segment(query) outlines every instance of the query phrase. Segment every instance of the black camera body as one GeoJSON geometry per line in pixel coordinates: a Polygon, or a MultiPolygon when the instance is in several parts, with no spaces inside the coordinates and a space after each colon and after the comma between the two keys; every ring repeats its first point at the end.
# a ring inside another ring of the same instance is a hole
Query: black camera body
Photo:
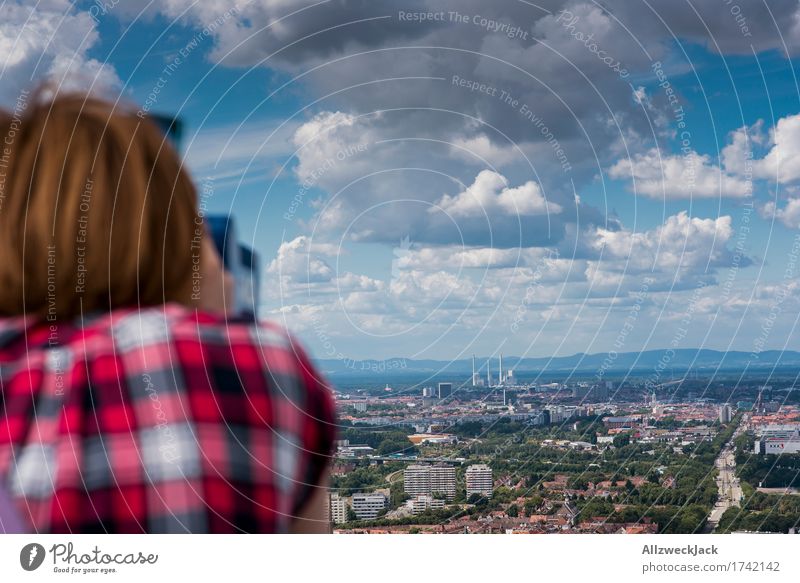
{"type": "Polygon", "coordinates": [[[222,259],[224,269],[230,273],[234,280],[234,292],[233,313],[235,317],[255,320],[258,316],[258,304],[260,281],[258,254],[252,249],[238,242],[234,218],[228,215],[206,215],[205,220],[206,227],[222,259]]]}
{"type": "MultiPolygon", "coordinates": [[[[230,215],[206,215],[204,220],[208,234],[212,239],[221,257],[225,270],[231,274],[234,280],[234,288],[233,317],[250,320],[256,320],[258,316],[258,305],[260,281],[258,254],[251,248],[239,243],[234,220],[230,215]]],[[[149,119],[155,123],[172,143],[176,150],[180,150],[180,143],[183,131],[183,124],[179,117],[158,114],[148,114],[149,119]]]]}

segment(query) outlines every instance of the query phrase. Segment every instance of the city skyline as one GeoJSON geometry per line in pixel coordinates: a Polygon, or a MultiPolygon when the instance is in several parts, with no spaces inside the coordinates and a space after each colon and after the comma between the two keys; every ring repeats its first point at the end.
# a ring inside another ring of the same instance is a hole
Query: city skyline
{"type": "Polygon", "coordinates": [[[554,382],[518,381],[503,387],[502,398],[496,387],[463,385],[458,392],[444,395],[416,385],[401,385],[390,393],[360,381],[337,389],[336,396],[342,431],[333,468],[331,518],[338,533],[669,533],[796,532],[800,521],[797,468],[800,449],[800,415],[792,375],[753,375],[740,372],[728,380],[701,375],[676,381],[626,378],[595,384],[566,376],[554,382]],[[344,512],[348,505],[355,511],[363,498],[375,495],[374,511],[344,512]]]}

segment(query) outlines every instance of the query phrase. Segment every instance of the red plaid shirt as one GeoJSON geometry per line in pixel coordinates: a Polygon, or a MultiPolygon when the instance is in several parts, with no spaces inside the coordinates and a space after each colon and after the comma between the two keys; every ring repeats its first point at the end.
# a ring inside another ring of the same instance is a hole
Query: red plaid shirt
{"type": "Polygon", "coordinates": [[[284,532],[323,476],[335,436],[333,399],[302,351],[280,327],[229,322],[173,304],[139,310],[120,310],[74,323],[33,322],[22,318],[0,319],[0,476],[22,515],[36,532],[284,532]]]}

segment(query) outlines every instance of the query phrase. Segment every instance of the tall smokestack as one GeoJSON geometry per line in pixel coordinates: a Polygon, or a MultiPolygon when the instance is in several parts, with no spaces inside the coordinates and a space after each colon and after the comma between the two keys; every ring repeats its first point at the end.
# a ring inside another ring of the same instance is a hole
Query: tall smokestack
{"type": "Polygon", "coordinates": [[[476,369],[476,359],[474,353],[472,356],[472,371],[471,384],[474,388],[477,384],[476,369]]]}
{"type": "Polygon", "coordinates": [[[499,382],[501,385],[504,381],[503,368],[503,357],[501,352],[499,359],[499,382]]]}
{"type": "Polygon", "coordinates": [[[487,360],[487,387],[490,387],[492,383],[491,381],[490,364],[490,356],[487,360]]]}

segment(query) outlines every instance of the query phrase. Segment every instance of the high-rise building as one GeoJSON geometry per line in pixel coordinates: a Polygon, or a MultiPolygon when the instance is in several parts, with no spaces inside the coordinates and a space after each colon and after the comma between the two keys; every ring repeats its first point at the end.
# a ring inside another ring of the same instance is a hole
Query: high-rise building
{"type": "Polygon", "coordinates": [[[425,495],[429,496],[440,495],[449,500],[454,499],[456,492],[456,473],[455,468],[446,464],[429,465],[413,464],[406,467],[404,471],[404,491],[411,496],[425,495]]]}
{"type": "Polygon", "coordinates": [[[406,467],[404,471],[404,489],[405,493],[411,496],[426,495],[430,495],[430,466],[417,464],[413,464],[406,467]]]}
{"type": "Polygon", "coordinates": [[[431,467],[431,495],[442,495],[448,500],[455,498],[456,492],[456,471],[454,467],[446,464],[438,464],[431,467]]]}
{"type": "Polygon", "coordinates": [[[587,398],[592,388],[587,384],[581,384],[583,385],[578,385],[573,388],[573,397],[578,400],[583,402],[587,398]]]}
{"type": "Polygon", "coordinates": [[[473,353],[472,360],[472,372],[471,383],[472,387],[477,387],[480,383],[479,375],[476,368],[476,359],[473,353]]]}
{"type": "Polygon", "coordinates": [[[466,471],[466,492],[467,498],[474,494],[478,494],[484,497],[491,497],[493,490],[493,480],[491,468],[485,464],[476,464],[468,467],[466,471]]]}
{"type": "Polygon", "coordinates": [[[730,405],[726,403],[721,406],[719,410],[719,420],[721,424],[726,424],[731,422],[733,415],[732,409],[730,405]]]}
{"type": "Polygon", "coordinates": [[[348,508],[347,499],[341,496],[337,493],[331,493],[330,498],[330,515],[331,521],[335,524],[341,524],[347,522],[347,510],[348,508]]]}
{"type": "Polygon", "coordinates": [[[435,396],[433,387],[424,387],[422,391],[422,394],[423,398],[432,398],[435,396]]]}
{"type": "Polygon", "coordinates": [[[541,424],[543,425],[547,425],[551,424],[552,420],[550,415],[550,411],[546,409],[545,409],[540,412],[541,414],[541,424]]]}
{"type": "Polygon", "coordinates": [[[387,506],[387,499],[386,495],[380,492],[362,493],[353,494],[352,499],[352,508],[358,519],[363,520],[375,519],[387,506]]]}
{"type": "Polygon", "coordinates": [[[563,405],[546,405],[545,410],[549,412],[549,423],[560,423],[571,417],[563,405]]]}
{"type": "Polygon", "coordinates": [[[592,389],[590,396],[595,403],[607,402],[609,399],[610,390],[607,384],[602,385],[595,385],[592,389]]]}
{"type": "Polygon", "coordinates": [[[444,399],[450,397],[452,394],[452,383],[446,382],[439,382],[438,385],[438,399],[444,399]]]}
{"type": "Polygon", "coordinates": [[[573,396],[578,400],[585,403],[600,403],[608,400],[608,389],[603,385],[591,385],[585,384],[576,386],[573,390],[573,396]]]}

